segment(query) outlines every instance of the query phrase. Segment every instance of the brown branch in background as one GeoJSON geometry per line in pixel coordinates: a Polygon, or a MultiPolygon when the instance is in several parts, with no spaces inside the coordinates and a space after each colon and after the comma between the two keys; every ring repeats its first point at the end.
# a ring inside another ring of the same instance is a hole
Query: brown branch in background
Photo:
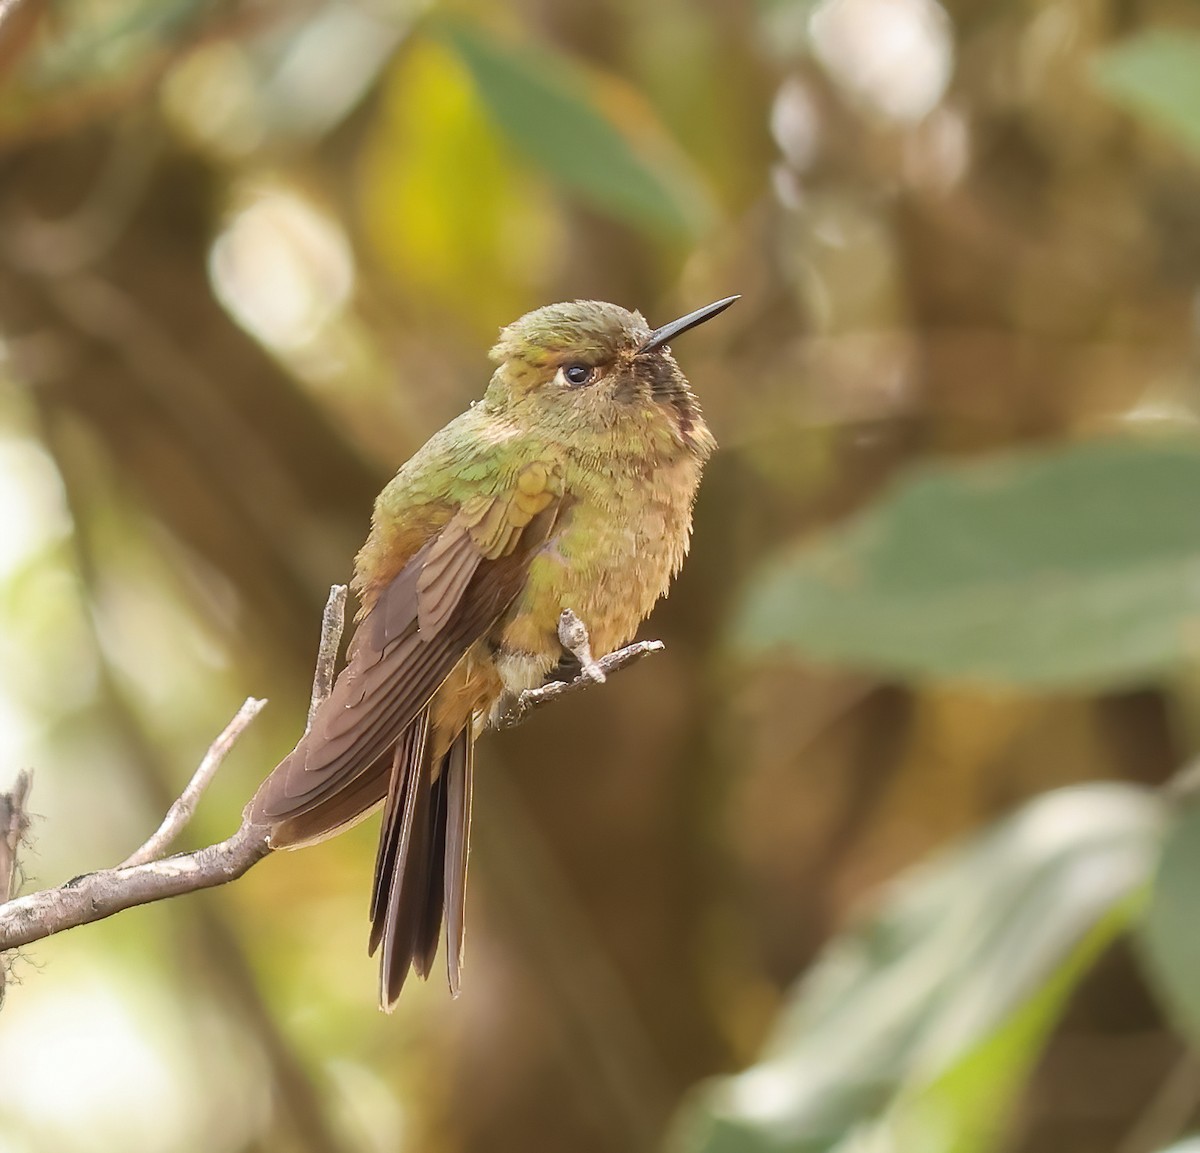
{"type": "MultiPolygon", "coordinates": [[[[266,702],[250,698],[212,746],[181,797],[173,804],[158,831],[121,866],[82,875],[60,886],[0,903],[0,953],[140,905],[224,884],[239,877],[270,852],[269,830],[251,823],[245,814],[237,831],[225,841],[190,852],[159,859],[145,859],[163,851],[179,834],[194,814],[197,803],[236,739],[266,702]]],[[[591,663],[586,630],[572,612],[560,632],[570,630],[571,649],[589,657],[580,675],[571,682],[555,683],[522,694],[502,723],[510,728],[536,708],[577,690],[599,683],[604,677],[665,646],[656,641],[636,643],[591,663]]],[[[333,659],[341,640],[346,589],[335,586],[326,605],[313,691],[315,704],[326,698],[332,683],[333,659]]],[[[14,795],[23,788],[20,777],[14,795]]]]}

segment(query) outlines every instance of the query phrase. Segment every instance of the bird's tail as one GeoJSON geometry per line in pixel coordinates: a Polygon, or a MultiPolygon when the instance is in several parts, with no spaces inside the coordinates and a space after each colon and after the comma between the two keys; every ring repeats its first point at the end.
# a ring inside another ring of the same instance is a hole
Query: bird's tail
{"type": "Polygon", "coordinates": [[[380,1005],[389,1011],[399,996],[410,966],[424,979],[431,972],[441,926],[446,926],[447,972],[452,996],[459,993],[464,940],[464,907],[473,775],[473,741],[470,723],[453,738],[444,754],[435,757],[433,736],[427,706],[406,729],[396,746],[381,828],[370,911],[370,953],[380,949],[380,1005]]]}

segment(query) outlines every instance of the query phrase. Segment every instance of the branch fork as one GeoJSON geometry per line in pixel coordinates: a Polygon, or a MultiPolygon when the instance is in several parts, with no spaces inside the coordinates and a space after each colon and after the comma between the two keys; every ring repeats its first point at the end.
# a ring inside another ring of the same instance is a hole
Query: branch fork
{"type": "MultiPolygon", "coordinates": [[[[268,829],[252,823],[245,813],[237,830],[227,840],[190,852],[164,856],[191,820],[202,796],[235,743],[266,704],[266,699],[248,698],[210,747],[185,789],[171,806],[158,829],[119,866],[82,875],[59,886],[14,898],[19,872],[16,853],[29,825],[25,807],[31,782],[29,773],[21,773],[12,792],[0,795],[0,1001],[3,995],[3,953],[80,925],[106,918],[128,908],[234,881],[271,851],[268,829]]],[[[553,682],[521,694],[498,727],[514,727],[532,711],[562,697],[606,680],[607,676],[664,647],[659,641],[638,642],[594,660],[586,626],[569,608],[562,613],[557,631],[562,644],[579,662],[581,673],[569,682],[553,682]]],[[[337,655],[344,627],[346,586],[334,585],[324,611],[308,723],[332,689],[337,655]]]]}

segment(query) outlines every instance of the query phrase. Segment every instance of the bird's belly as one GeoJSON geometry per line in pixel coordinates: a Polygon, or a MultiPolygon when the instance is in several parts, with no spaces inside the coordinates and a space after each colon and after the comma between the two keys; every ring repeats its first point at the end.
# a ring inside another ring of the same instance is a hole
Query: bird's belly
{"type": "Polygon", "coordinates": [[[629,642],[679,569],[688,549],[692,501],[700,470],[680,475],[661,469],[619,499],[606,492],[597,498],[580,500],[566,513],[563,526],[531,561],[527,582],[501,633],[501,667],[512,670],[505,680],[509,692],[539,684],[563,653],[556,631],[561,611],[570,607],[587,626],[594,655],[601,656],[629,642]]]}

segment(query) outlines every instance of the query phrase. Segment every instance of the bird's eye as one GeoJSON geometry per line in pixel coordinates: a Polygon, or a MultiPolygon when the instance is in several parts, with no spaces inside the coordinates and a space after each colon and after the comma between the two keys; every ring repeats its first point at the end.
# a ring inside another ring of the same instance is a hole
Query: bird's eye
{"type": "Polygon", "coordinates": [[[571,363],[562,369],[564,378],[570,385],[578,387],[588,384],[592,379],[594,370],[591,366],[580,363],[571,363]]]}

